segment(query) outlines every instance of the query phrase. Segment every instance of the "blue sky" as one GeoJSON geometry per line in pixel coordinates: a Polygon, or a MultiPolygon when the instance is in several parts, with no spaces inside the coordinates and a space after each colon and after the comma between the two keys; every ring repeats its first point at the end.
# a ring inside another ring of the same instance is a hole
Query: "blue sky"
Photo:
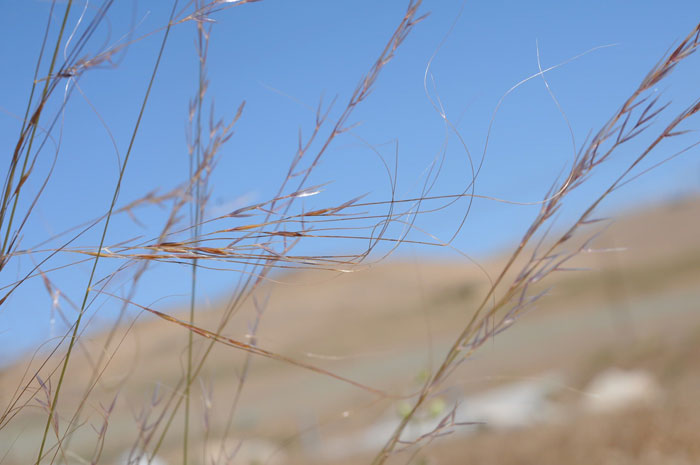
{"type": "MultiPolygon", "coordinates": [[[[428,166],[444,153],[444,163],[433,194],[461,193],[471,177],[466,150],[430,104],[438,98],[475,161],[485,156],[475,193],[524,203],[538,201],[591,131],[596,131],[619,106],[661,56],[691,30],[700,18],[700,3],[689,1],[651,2],[598,1],[583,2],[443,1],[425,1],[421,11],[431,14],[416,27],[381,74],[370,98],[357,108],[350,121],[359,125],[334,141],[307,184],[327,184],[321,193],[303,200],[304,210],[333,206],[363,194],[367,201],[387,201],[391,185],[377,153],[393,164],[397,155],[397,198],[411,198],[419,194],[428,166]],[[543,68],[563,64],[545,75],[573,130],[574,140],[541,78],[532,79],[507,96],[495,117],[486,152],[485,140],[495,107],[509,88],[538,71],[537,51],[543,68]],[[432,56],[427,94],[423,77],[432,56]]],[[[213,100],[217,117],[229,120],[244,99],[247,105],[231,139],[223,148],[213,179],[210,216],[270,198],[283,180],[296,149],[298,133],[311,134],[317,103],[336,101],[328,116],[331,122],[340,115],[352,91],[374,61],[404,13],[407,1],[263,1],[215,13],[209,53],[207,108],[213,100]]],[[[15,282],[46,254],[38,249],[57,247],[70,235],[37,248],[37,244],[57,233],[106,213],[111,196],[163,33],[171,4],[163,1],[116,2],[84,52],[87,56],[123,40],[140,38],[108,65],[82,75],[48,144],[38,156],[35,175],[29,178],[26,192],[36,192],[56,155],[56,168],[22,234],[20,249],[34,252],[15,257],[3,271],[2,287],[15,282]]],[[[126,173],[118,204],[124,204],[157,187],[163,192],[186,181],[188,170],[185,131],[189,102],[198,86],[194,22],[187,22],[173,27],[126,173]]],[[[3,38],[0,49],[6,67],[0,78],[0,136],[9,155],[16,141],[50,5],[49,1],[8,2],[0,21],[3,38]]],[[[452,245],[465,253],[481,258],[519,239],[538,208],[478,200],[452,245]]],[[[64,331],[58,322],[51,333],[51,299],[38,278],[26,281],[0,309],[0,348],[17,352],[64,331]]],[[[696,148],[623,189],[603,207],[614,212],[700,190],[700,162],[696,148]]],[[[158,264],[140,286],[136,301],[168,308],[186,301],[189,267],[158,264]]],[[[657,90],[662,98],[673,101],[670,113],[700,96],[697,85],[700,62],[693,57],[657,90]]],[[[165,212],[155,208],[135,212],[143,228],[125,216],[116,218],[108,233],[107,244],[155,235],[165,212]]],[[[466,200],[440,212],[420,217],[416,225],[443,240],[450,239],[464,216],[466,200]]],[[[633,147],[604,169],[571,202],[559,220],[563,224],[635,154],[633,147]]],[[[51,280],[74,301],[79,302],[89,274],[88,263],[49,273],[51,280]]],[[[356,240],[301,243],[297,253],[350,253],[363,249],[356,240]]],[[[239,277],[236,272],[203,273],[201,295],[216,296],[239,277]]],[[[394,256],[400,258],[459,258],[451,249],[405,245],[394,256]]],[[[98,297],[90,311],[97,316],[96,325],[110,321],[116,308],[112,300],[98,297]]],[[[67,27],[81,33],[97,6],[89,2],[82,23],[78,21],[85,3],[76,2],[67,27]]],[[[88,232],[73,244],[85,248],[96,247],[101,227],[88,232]]],[[[57,2],[49,37],[55,39],[65,3],[57,2]]],[[[49,104],[47,115],[55,115],[64,91],[61,86],[49,104]]],[[[62,254],[50,263],[56,266],[76,260],[75,254],[62,254]]],[[[107,276],[119,263],[104,262],[97,276],[107,276]]],[[[667,145],[658,152],[655,162],[682,146],[667,145]]],[[[119,295],[127,273],[107,289],[119,295]]],[[[32,197],[26,194],[19,202],[26,209],[32,197]]],[[[422,241],[427,237],[414,232],[409,238],[422,241]]],[[[76,315],[62,302],[70,320],[76,315]]]]}

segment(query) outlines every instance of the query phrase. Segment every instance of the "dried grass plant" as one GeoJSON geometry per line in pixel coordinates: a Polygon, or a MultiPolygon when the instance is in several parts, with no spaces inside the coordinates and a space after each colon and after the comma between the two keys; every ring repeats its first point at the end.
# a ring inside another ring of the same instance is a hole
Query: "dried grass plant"
{"type": "MultiPolygon", "coordinates": [[[[108,405],[94,406],[90,399],[126,334],[121,332],[129,308],[138,308],[188,332],[185,374],[169,393],[154,395],[150,403],[141,409],[134,424],[138,434],[128,459],[130,464],[157,456],[176,421],[183,421],[181,464],[199,463],[198,451],[192,451],[192,390],[214,347],[223,345],[247,353],[237,387],[226,407],[228,420],[222,435],[230,434],[252,359],[260,356],[342,381],[382,399],[406,397],[352,380],[303,360],[259,346],[254,335],[265,314],[265,304],[256,301],[257,315],[247,341],[226,337],[225,328],[239,309],[276,270],[313,269],[347,272],[370,257],[379,261],[405,242],[418,217],[447,207],[457,199],[477,197],[473,188],[478,171],[460,194],[434,197],[427,182],[420,197],[411,199],[389,198],[382,202],[362,202],[360,198],[306,212],[298,200],[318,193],[319,186],[308,186],[311,175],[333,142],[353,129],[353,112],[371,95],[374,85],[412,29],[423,19],[420,0],[410,1],[394,32],[335,120],[330,120],[330,108],[338,104],[318,105],[313,132],[300,140],[285,178],[272,198],[212,219],[204,219],[210,191],[209,178],[216,167],[221,147],[232,137],[237,122],[244,116],[244,104],[224,121],[206,115],[208,46],[214,15],[228,9],[243,7],[254,0],[194,2],[181,5],[175,0],[167,26],[151,34],[161,36],[161,48],[149,73],[148,83],[106,214],[60,235],[63,245],[38,255],[34,265],[24,276],[2,290],[0,306],[29,279],[42,279],[50,295],[74,306],[77,319],[61,313],[70,330],[37,354],[10,398],[3,398],[0,432],[31,406],[40,405],[46,417],[43,433],[36,445],[36,456],[25,463],[74,463],[69,446],[76,432],[87,425],[88,410],[99,414],[93,455],[81,458],[81,463],[101,463],[105,443],[109,441],[109,420],[115,408],[117,397],[108,405]],[[196,27],[199,83],[189,107],[188,151],[190,156],[189,180],[175,189],[159,195],[155,190],[139,199],[120,205],[120,189],[158,71],[171,28],[196,27]],[[107,296],[122,306],[100,352],[89,354],[92,371],[78,406],[62,407],[62,389],[75,352],[82,349],[87,311],[97,296],[107,296]],[[191,267],[190,309],[186,322],[133,300],[138,284],[154,263],[191,267]],[[241,278],[215,328],[209,330],[197,324],[198,271],[204,268],[239,269],[241,278]],[[110,244],[106,242],[112,219],[154,204],[169,211],[157,237],[110,244]],[[50,271],[59,256],[81,257],[71,263],[90,263],[91,272],[80,299],[74,303],[53,284],[50,271]],[[367,240],[367,249],[354,255],[301,255],[293,252],[298,245],[323,239],[348,238],[367,240]],[[95,248],[72,247],[83,234],[99,229],[100,242],[95,248]],[[128,275],[129,291],[121,295],[110,294],[107,284],[128,275]],[[114,263],[113,270],[104,276],[96,272],[101,262],[114,263]],[[375,258],[373,253],[378,244],[391,244],[389,252],[375,258]],[[204,350],[194,353],[195,339],[207,340],[204,350]],[[438,207],[423,207],[428,200],[444,202],[438,207]],[[393,234],[392,224],[404,226],[401,234],[393,234]],[[380,207],[386,210],[381,213],[366,213],[380,207]]],[[[417,449],[460,426],[450,410],[434,431],[408,443],[400,438],[409,423],[447,383],[453,371],[486,342],[511,326],[542,293],[532,291],[535,284],[564,269],[572,258],[587,251],[591,244],[572,241],[584,226],[598,222],[597,207],[620,187],[640,175],[634,168],[657,152],[664,141],[686,133],[686,123],[700,111],[700,101],[694,101],[662,127],[655,124],[666,107],[651,91],[696,50],[700,39],[700,24],[647,74],[637,88],[604,125],[582,146],[569,172],[555,182],[541,203],[540,211],[476,308],[464,310],[470,316],[442,361],[417,392],[408,397],[412,407],[371,463],[381,465],[399,451],[417,449]],[[549,230],[553,218],[573,192],[642,132],[654,134],[645,148],[563,233],[556,235],[549,230]]],[[[47,26],[20,130],[6,172],[0,215],[3,233],[0,266],[3,273],[20,256],[30,255],[42,245],[20,248],[22,232],[53,173],[38,183],[39,188],[28,192],[26,180],[37,175],[33,169],[39,158],[52,156],[47,146],[60,123],[67,100],[79,89],[80,78],[92,69],[109,63],[126,47],[137,47],[142,36],[89,57],[82,54],[98,25],[104,20],[113,2],[105,1],[87,18],[81,16],[83,32],[67,43],[73,1],[51,3],[50,16],[63,9],[61,27],[54,37],[47,26]],[[32,199],[22,211],[20,197],[32,199]],[[48,66],[45,77],[38,72],[48,66]],[[64,60],[59,51],[66,46],[64,60]]],[[[236,452],[221,449],[218,463],[230,463],[236,452]]],[[[547,83],[543,69],[535,77],[547,83]]],[[[449,128],[452,122],[441,112],[449,128]]],[[[55,152],[54,163],[62,162],[55,152]]]]}

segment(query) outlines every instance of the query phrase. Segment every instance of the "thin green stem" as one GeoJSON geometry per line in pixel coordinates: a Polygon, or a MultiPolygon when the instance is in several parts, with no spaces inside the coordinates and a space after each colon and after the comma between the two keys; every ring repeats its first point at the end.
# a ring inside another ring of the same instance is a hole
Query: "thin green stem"
{"type": "MultiPolygon", "coordinates": [[[[197,22],[198,54],[199,62],[198,85],[196,100],[197,107],[196,114],[195,145],[194,143],[197,172],[201,172],[202,155],[201,130],[201,112],[204,89],[205,69],[204,37],[201,23],[197,22]]],[[[187,369],[185,391],[185,413],[183,447],[183,465],[187,465],[188,461],[189,428],[190,412],[190,392],[192,381],[193,352],[194,334],[189,331],[187,354],[187,369]]],[[[200,173],[194,184],[195,193],[194,198],[191,235],[193,244],[197,246],[197,239],[200,234],[200,227],[202,219],[202,194],[201,189],[203,180],[200,173]]],[[[189,323],[194,326],[195,318],[197,271],[198,261],[196,257],[192,261],[191,274],[191,289],[190,302],[189,323]]],[[[190,158],[190,177],[194,176],[193,162],[190,158]]]]}
{"type": "MultiPolygon", "coordinates": [[[[22,172],[24,173],[34,137],[38,121],[41,114],[47,93],[51,74],[53,71],[65,28],[72,4],[72,0],[69,0],[64,15],[52,58],[51,64],[49,70],[49,78],[46,80],[39,105],[30,123],[33,126],[28,147],[25,153],[25,158],[22,172]]],[[[54,399],[51,404],[36,464],[38,465],[42,457],[43,451],[48,434],[48,431],[55,413],[55,407],[58,394],[65,370],[65,364],[61,376],[54,399]]],[[[16,166],[16,160],[19,155],[24,138],[20,137],[13,156],[13,167],[7,187],[5,195],[6,200],[11,188],[11,181],[14,176],[14,170],[16,166]]],[[[4,256],[15,210],[19,193],[18,191],[15,199],[3,243],[1,254],[4,256]]],[[[3,201],[3,208],[2,213],[4,217],[6,204],[3,201]]],[[[75,341],[71,339],[69,351],[75,341]]],[[[79,321],[81,315],[79,315],[78,320],[79,321]]]]}
{"type": "Polygon", "coordinates": [[[78,318],[73,326],[73,330],[54,395],[50,407],[50,411],[42,438],[40,449],[35,464],[39,465],[43,455],[49,428],[57,406],[61,389],[73,349],[75,345],[82,318],[85,312],[88,299],[92,286],[93,281],[104,244],[113,211],[117,200],[124,175],[148,100],[157,72],[169,34],[173,16],[178,0],[175,0],[171,15],[157,58],[139,113],[121,169],[108,212],[98,248],[83,298],[78,318]]]}

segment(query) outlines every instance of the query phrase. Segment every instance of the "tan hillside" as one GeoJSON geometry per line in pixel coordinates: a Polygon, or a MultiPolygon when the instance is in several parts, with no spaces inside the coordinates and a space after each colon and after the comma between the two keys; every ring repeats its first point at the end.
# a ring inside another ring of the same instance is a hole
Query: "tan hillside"
{"type": "MultiPolygon", "coordinates": [[[[570,265],[592,270],[557,273],[541,285],[551,290],[516,325],[492,339],[454,373],[443,397],[446,403],[526,379],[537,379],[556,372],[559,386],[552,395],[566,415],[552,424],[503,430],[487,428],[466,436],[458,432],[433,442],[412,463],[575,464],[582,463],[697,463],[700,457],[692,432],[697,431],[700,408],[695,394],[700,373],[697,362],[700,345],[700,198],[689,198],[623,215],[594,241],[594,248],[627,248],[624,252],[588,253],[576,258],[570,265]],[[586,397],[586,384],[608,367],[643,370],[654,377],[662,394],[655,403],[599,416],[587,413],[571,414],[586,397]]],[[[418,391],[421,377],[439,361],[489,286],[485,273],[469,262],[434,263],[391,260],[353,273],[308,272],[278,276],[256,292],[257,302],[266,302],[255,340],[259,347],[400,397],[418,391]]],[[[253,356],[227,442],[231,448],[246,437],[253,455],[259,449],[269,462],[254,462],[242,453],[233,463],[365,463],[372,454],[357,438],[396,413],[403,401],[378,397],[371,392],[288,363],[253,356]]],[[[157,385],[160,398],[152,404],[154,417],[183,376],[187,331],[178,325],[151,317],[120,329],[107,350],[110,361],[93,390],[106,406],[117,396],[116,407],[109,417],[110,440],[102,463],[116,463],[138,436],[138,416],[150,403],[157,385]]],[[[205,420],[209,433],[194,440],[195,451],[205,440],[212,448],[220,443],[246,354],[234,348],[217,344],[194,386],[196,432],[205,420]],[[208,412],[202,398],[214,406],[208,412]]],[[[92,375],[91,365],[104,346],[105,333],[85,336],[62,395],[63,409],[77,404],[92,375]]],[[[7,427],[16,444],[4,464],[24,464],[23,454],[34,451],[46,415],[39,407],[24,410],[7,427]]],[[[247,301],[222,332],[225,336],[247,343],[256,314],[254,302],[247,301]]],[[[0,374],[0,397],[6,400],[26,376],[27,359],[0,374]]],[[[180,426],[175,426],[158,454],[169,463],[178,463],[180,426]]],[[[198,314],[196,325],[215,331],[223,302],[198,314]]],[[[70,445],[78,455],[94,444],[95,433],[86,425],[70,445]]],[[[100,408],[93,399],[84,409],[92,425],[101,425],[100,408]]],[[[481,264],[493,278],[497,275],[502,259],[481,264]]],[[[206,349],[209,340],[196,335],[196,360],[206,349]]],[[[171,308],[167,313],[187,318],[171,308]]]]}

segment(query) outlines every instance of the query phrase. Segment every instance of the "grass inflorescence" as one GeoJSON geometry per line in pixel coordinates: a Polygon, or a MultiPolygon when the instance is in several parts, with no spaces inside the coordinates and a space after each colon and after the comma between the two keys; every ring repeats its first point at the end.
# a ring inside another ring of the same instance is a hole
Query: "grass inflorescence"
{"type": "MultiPolygon", "coordinates": [[[[599,206],[618,189],[677,154],[661,156],[640,171],[665,141],[687,134],[687,123],[700,112],[700,101],[692,101],[674,115],[655,92],[681,62],[691,58],[700,43],[700,24],[654,66],[608,120],[579,149],[569,170],[554,181],[539,205],[539,212],[485,289],[468,281],[438,296],[435,305],[465,305],[463,324],[440,360],[420,377],[420,382],[409,391],[395,390],[379,380],[360,380],[327,364],[322,356],[285,352],[284,344],[269,344],[259,333],[270,313],[268,287],[285,273],[330,271],[336,276],[363,271],[362,266],[379,262],[404,245],[452,246],[420,228],[416,220],[444,210],[459,200],[492,199],[474,191],[482,164],[470,164],[472,176],[457,194],[438,194],[432,191],[438,176],[428,175],[420,195],[406,199],[397,195],[397,167],[380,157],[389,179],[390,197],[379,201],[358,196],[308,210],[303,200],[319,195],[326,185],[311,185],[312,176],[337,139],[353,134],[355,111],[370,99],[380,77],[424,18],[421,0],[411,0],[392,33],[345,103],[319,101],[310,134],[300,136],[285,175],[272,197],[240,206],[225,214],[210,215],[212,180],[224,148],[245,116],[245,101],[226,117],[218,120],[209,94],[208,51],[216,29],[216,15],[233,14],[255,0],[174,2],[164,27],[89,54],[96,29],[106,21],[113,2],[107,0],[71,25],[73,1],[65,2],[51,2],[49,17],[65,6],[57,33],[47,24],[20,130],[8,162],[0,209],[0,270],[7,276],[14,263],[29,256],[33,263],[1,289],[0,306],[9,306],[13,295],[30,281],[41,279],[68,330],[36,349],[0,413],[0,434],[41,410],[43,428],[36,438],[36,455],[25,463],[103,463],[112,438],[124,432],[112,431],[110,421],[126,396],[143,391],[132,387],[128,372],[116,382],[106,377],[140,315],[151,315],[150,324],[176,328],[185,336],[171,352],[181,351],[179,379],[153,390],[151,398],[134,410],[125,463],[152,463],[176,442],[181,463],[234,463],[244,441],[226,443],[235,434],[246,387],[254,381],[251,366],[258,360],[273,361],[283,367],[343,384],[368,399],[363,408],[370,411],[384,400],[402,401],[402,414],[393,433],[370,460],[373,465],[384,464],[402,450],[414,453],[433,441],[465,425],[440,398],[456,370],[487,342],[512,327],[547,290],[541,285],[552,275],[571,270],[568,263],[591,250],[594,236],[586,228],[600,224],[599,206]],[[155,36],[161,42],[145,81],[140,101],[105,213],[29,247],[22,245],[23,231],[54,175],[53,165],[43,179],[34,168],[39,160],[53,156],[53,164],[65,162],[57,153],[49,154],[48,144],[59,132],[68,101],[80,92],[80,78],[105,66],[117,66],[120,54],[155,36]],[[161,60],[167,56],[171,30],[194,26],[196,33],[197,84],[187,114],[188,173],[184,182],[162,193],[153,185],[145,195],[125,203],[120,195],[144,116],[149,113],[149,95],[157,85],[161,60]],[[182,318],[137,299],[139,286],[158,265],[189,268],[188,315],[182,318]],[[620,169],[615,179],[568,224],[552,228],[553,219],[566,205],[568,198],[641,135],[647,137],[637,156],[620,169]],[[212,316],[200,319],[199,304],[204,272],[234,272],[239,277],[225,304],[212,316]],[[206,376],[216,350],[237,351],[236,382],[223,401],[215,396],[216,384],[206,376]],[[164,213],[145,235],[139,230],[128,238],[112,242],[112,221],[155,206],[164,213]],[[72,300],[53,279],[53,273],[86,265],[90,268],[78,299],[72,300]],[[105,299],[118,307],[96,349],[86,329],[94,319],[97,299],[105,299]],[[402,439],[412,420],[427,415],[442,415],[435,428],[409,441],[402,439]],[[313,254],[313,244],[337,240],[366,244],[360,251],[313,254]],[[231,333],[231,323],[247,304],[254,309],[245,337],[231,333]],[[76,459],[74,450],[85,450],[83,430],[93,429],[92,448],[76,459]],[[95,246],[82,246],[81,238],[97,230],[95,246]],[[111,385],[109,401],[97,394],[102,382],[111,385]],[[74,380],[67,382],[77,363],[83,364],[74,380]],[[225,439],[214,445],[214,436],[225,439]]],[[[447,128],[460,136],[439,102],[433,101],[447,128]]],[[[542,65],[536,75],[551,93],[542,65]]],[[[278,442],[291,448],[304,429],[296,436],[278,442]]],[[[279,386],[277,396],[285,396],[285,386],[279,386]]],[[[9,438],[7,452],[9,458],[14,443],[9,438]]],[[[13,440],[25,443],[24,432],[13,440]]]]}

